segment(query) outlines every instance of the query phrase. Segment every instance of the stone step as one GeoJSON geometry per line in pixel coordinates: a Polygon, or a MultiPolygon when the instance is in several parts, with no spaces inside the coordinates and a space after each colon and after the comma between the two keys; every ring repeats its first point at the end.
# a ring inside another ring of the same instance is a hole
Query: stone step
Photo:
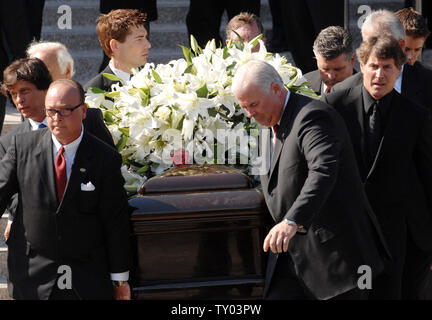
{"type": "MultiPolygon", "coordinates": [[[[47,2],[44,9],[43,18],[43,22],[44,26],[53,26],[57,27],[59,19],[63,14],[63,11],[58,12],[59,8],[62,4],[66,4],[71,7],[72,19],[72,29],[76,26],[81,26],[88,25],[95,29],[96,23],[96,18],[100,15],[99,8],[99,1],[87,1],[73,0],[66,3],[60,3],[56,1],[47,2]]],[[[159,0],[157,4],[158,8],[158,19],[152,22],[151,23],[151,29],[154,26],[168,24],[186,24],[186,18],[189,8],[189,1],[161,1],[159,0]]],[[[262,1],[260,16],[263,21],[271,21],[271,13],[267,1],[262,1]]],[[[222,21],[222,22],[226,21],[226,13],[222,21]]]]}
{"type": "Polygon", "coordinates": [[[9,296],[7,288],[7,284],[5,281],[4,283],[0,281],[0,300],[14,300],[9,296]]]}

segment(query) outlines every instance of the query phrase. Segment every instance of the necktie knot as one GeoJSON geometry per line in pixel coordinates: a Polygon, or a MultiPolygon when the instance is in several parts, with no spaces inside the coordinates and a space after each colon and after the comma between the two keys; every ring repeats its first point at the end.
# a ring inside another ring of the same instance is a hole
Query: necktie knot
{"type": "Polygon", "coordinates": [[[38,129],[42,129],[47,127],[46,126],[44,123],[40,123],[38,126],[38,129]]]}
{"type": "Polygon", "coordinates": [[[274,133],[274,137],[275,135],[276,137],[278,132],[279,126],[277,123],[276,125],[272,127],[274,133]]]}

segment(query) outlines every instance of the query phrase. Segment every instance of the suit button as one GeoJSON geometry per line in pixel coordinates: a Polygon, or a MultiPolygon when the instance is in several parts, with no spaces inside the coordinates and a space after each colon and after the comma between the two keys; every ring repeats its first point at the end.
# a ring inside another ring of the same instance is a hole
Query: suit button
{"type": "Polygon", "coordinates": [[[58,236],[58,237],[59,242],[62,238],[61,236],[58,236]]]}

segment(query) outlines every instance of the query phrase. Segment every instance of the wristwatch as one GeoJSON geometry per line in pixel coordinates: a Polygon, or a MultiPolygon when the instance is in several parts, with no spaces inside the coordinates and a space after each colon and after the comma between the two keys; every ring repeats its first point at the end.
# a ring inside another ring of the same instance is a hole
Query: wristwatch
{"type": "Polygon", "coordinates": [[[294,221],[288,219],[284,219],[284,220],[288,225],[292,225],[297,226],[297,232],[304,233],[306,233],[306,228],[305,230],[304,226],[298,224],[294,221]]]}
{"type": "Polygon", "coordinates": [[[112,283],[114,287],[119,287],[125,284],[126,283],[128,282],[126,281],[122,281],[112,280],[112,283]]]}

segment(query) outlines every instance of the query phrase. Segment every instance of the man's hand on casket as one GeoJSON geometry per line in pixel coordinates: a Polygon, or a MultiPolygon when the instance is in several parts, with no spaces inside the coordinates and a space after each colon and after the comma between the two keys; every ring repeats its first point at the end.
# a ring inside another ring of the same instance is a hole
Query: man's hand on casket
{"type": "Polygon", "coordinates": [[[131,300],[131,292],[130,287],[127,281],[121,281],[121,284],[116,284],[113,286],[114,290],[114,299],[117,300],[131,300]]]}
{"type": "Polygon", "coordinates": [[[289,225],[284,220],[273,227],[265,238],[263,248],[266,253],[270,247],[272,253],[277,253],[286,252],[288,249],[288,245],[290,240],[296,233],[298,229],[298,225],[289,225]]]}

